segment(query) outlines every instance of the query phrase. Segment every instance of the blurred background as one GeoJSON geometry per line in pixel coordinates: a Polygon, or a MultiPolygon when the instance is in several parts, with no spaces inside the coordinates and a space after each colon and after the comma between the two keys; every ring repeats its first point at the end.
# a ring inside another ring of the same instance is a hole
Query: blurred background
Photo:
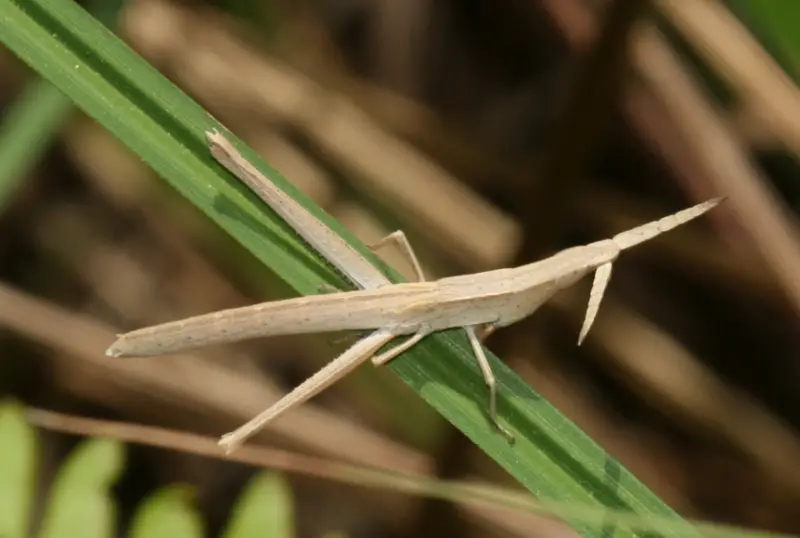
{"type": "MultiPolygon", "coordinates": [[[[800,244],[795,214],[800,198],[800,97],[794,82],[800,66],[800,4],[792,0],[574,0],[480,1],[382,0],[220,1],[129,0],[86,5],[136,50],[367,244],[398,228],[405,230],[431,278],[524,264],[565,248],[606,237],[717,195],[729,199],[701,220],[626,253],[620,258],[593,332],[581,348],[575,345],[589,289],[588,281],[560,294],[533,317],[492,335],[486,346],[682,515],[773,531],[800,532],[800,352],[800,244]]],[[[175,193],[104,130],[72,108],[57,105],[24,65],[5,49],[0,56],[0,86],[7,125],[32,104],[41,134],[32,138],[37,153],[30,166],[5,172],[0,189],[2,392],[30,405],[217,436],[246,420],[318,369],[345,344],[328,336],[269,339],[199,351],[181,363],[146,359],[123,366],[103,356],[110,334],[187,316],[290,295],[285,285],[175,193]]],[[[387,371],[365,367],[275,424],[273,445],[331,458],[451,479],[473,477],[514,486],[496,465],[387,371]]],[[[544,520],[291,476],[298,536],[318,536],[335,528],[353,536],[551,536],[556,532],[544,520]]],[[[222,528],[252,468],[176,452],[130,446],[125,470],[114,489],[123,519],[142,497],[165,483],[189,483],[211,534],[222,528]]],[[[52,472],[77,439],[41,431],[46,469],[52,472]]],[[[409,275],[409,265],[390,248],[384,258],[409,275]]]]}

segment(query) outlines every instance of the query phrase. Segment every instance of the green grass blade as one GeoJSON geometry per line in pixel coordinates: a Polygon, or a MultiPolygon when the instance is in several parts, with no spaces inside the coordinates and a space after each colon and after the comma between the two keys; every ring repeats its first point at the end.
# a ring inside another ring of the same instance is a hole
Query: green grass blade
{"type": "MultiPolygon", "coordinates": [[[[46,80],[34,80],[22,91],[21,95],[10,107],[0,126],[0,211],[5,209],[21,186],[30,169],[49,146],[74,108],[73,101],[46,80]]],[[[122,1],[95,0],[92,4],[92,11],[98,14],[98,18],[109,25],[114,23],[122,1]]]]}
{"type": "Polygon", "coordinates": [[[38,160],[41,154],[49,147],[52,137],[58,130],[73,109],[73,103],[49,83],[40,80],[30,84],[21,97],[14,102],[0,129],[0,211],[4,210],[11,202],[27,176],[28,171],[38,160]]]}
{"type": "MultiPolygon", "coordinates": [[[[343,288],[346,284],[243,187],[212,161],[204,142],[204,130],[219,126],[207,113],[70,0],[0,0],[0,40],[148,163],[161,176],[301,294],[315,293],[323,281],[343,288]]],[[[485,416],[486,389],[461,331],[450,331],[433,336],[389,366],[394,372],[534,494],[550,499],[626,508],[638,514],[674,515],[672,511],[610,456],[492,355],[490,360],[499,380],[501,418],[517,434],[517,443],[512,446],[490,428],[485,416]]],[[[272,180],[371,258],[375,258],[343,228],[315,206],[247,148],[234,140],[243,152],[272,180]]],[[[585,536],[629,535],[623,530],[575,525],[585,536]]]]}

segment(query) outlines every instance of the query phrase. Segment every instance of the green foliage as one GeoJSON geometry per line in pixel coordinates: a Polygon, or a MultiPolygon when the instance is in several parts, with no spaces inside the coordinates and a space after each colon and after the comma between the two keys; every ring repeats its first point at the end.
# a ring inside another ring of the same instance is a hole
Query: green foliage
{"type": "Polygon", "coordinates": [[[34,496],[35,477],[35,464],[37,456],[35,434],[33,430],[25,421],[19,409],[14,406],[6,406],[0,413],[0,500],[0,536],[8,538],[23,538],[28,536],[28,520],[34,496]]]}
{"type": "MultiPolygon", "coordinates": [[[[58,470],[46,498],[42,522],[37,534],[38,538],[72,538],[79,535],[83,538],[110,538],[116,535],[117,515],[111,488],[124,470],[124,444],[107,439],[89,439],[76,446],[58,470]]],[[[0,536],[7,538],[24,538],[32,535],[30,527],[37,479],[38,442],[34,429],[25,422],[23,410],[18,405],[0,405],[0,499],[0,536]]],[[[293,504],[291,492],[283,477],[275,473],[261,473],[253,478],[234,506],[231,519],[223,534],[224,538],[252,538],[266,536],[278,538],[294,537],[293,504]]],[[[191,488],[183,485],[170,485],[143,499],[133,517],[127,536],[134,538],[202,538],[204,534],[202,518],[192,503],[191,488]]]]}
{"type": "Polygon", "coordinates": [[[48,147],[53,137],[73,109],[72,102],[46,81],[37,80],[24,90],[23,94],[11,107],[0,128],[0,211],[9,205],[20,188],[28,172],[39,159],[44,150],[48,147]]]}
{"type": "Polygon", "coordinates": [[[201,518],[192,506],[191,489],[185,486],[177,485],[171,485],[161,489],[142,502],[131,524],[130,533],[130,538],[170,538],[174,537],[191,538],[203,538],[203,526],[201,518]]]}
{"type": "Polygon", "coordinates": [[[227,531],[223,534],[223,538],[259,538],[263,536],[272,536],[289,538],[294,536],[294,514],[290,491],[288,483],[278,474],[262,474],[252,480],[248,487],[242,495],[238,504],[234,509],[227,531]]]}
{"type": "Polygon", "coordinates": [[[76,530],[80,528],[81,536],[87,538],[104,538],[113,536],[116,513],[113,502],[109,495],[109,489],[118,478],[123,468],[123,448],[118,442],[104,439],[89,439],[74,449],[65,463],[59,470],[50,491],[45,514],[39,534],[39,538],[66,538],[74,536],[76,530]]]}

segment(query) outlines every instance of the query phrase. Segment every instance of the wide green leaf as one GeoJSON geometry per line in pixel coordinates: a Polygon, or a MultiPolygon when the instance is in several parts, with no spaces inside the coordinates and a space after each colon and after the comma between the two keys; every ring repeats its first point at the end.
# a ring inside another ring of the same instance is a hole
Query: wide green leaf
{"type": "Polygon", "coordinates": [[[276,538],[291,538],[295,535],[294,530],[294,518],[293,501],[288,482],[279,473],[261,473],[251,480],[233,508],[233,513],[222,538],[258,538],[262,536],[268,536],[276,538]]]}
{"type": "Polygon", "coordinates": [[[204,534],[202,517],[191,503],[191,488],[179,485],[170,485],[159,490],[151,495],[139,505],[133,518],[127,535],[131,538],[202,538],[204,534]]]}
{"type": "Polygon", "coordinates": [[[104,439],[90,439],[83,442],[74,449],[59,470],[49,493],[47,506],[38,538],[71,538],[78,534],[83,538],[110,538],[115,534],[116,508],[110,489],[121,473],[124,464],[123,445],[115,441],[104,439]]]}
{"type": "MultiPolygon", "coordinates": [[[[202,109],[71,0],[0,0],[0,39],[3,43],[149,164],[165,180],[260,259],[300,294],[316,293],[323,282],[345,289],[347,283],[291,232],[287,226],[212,160],[205,145],[204,130],[222,127],[202,109]]],[[[518,439],[513,446],[491,428],[485,416],[486,390],[463,333],[456,330],[433,335],[389,366],[393,371],[452,423],[534,494],[550,499],[627,508],[638,514],[675,514],[649,490],[494,356],[489,357],[498,379],[500,416],[518,439]]],[[[240,142],[234,142],[262,172],[371,259],[375,259],[364,246],[240,142]]],[[[590,528],[576,523],[578,529],[587,536],[628,535],[625,530],[590,528]]]]}
{"type": "Polygon", "coordinates": [[[0,500],[0,536],[7,538],[23,538],[29,536],[29,526],[31,522],[31,511],[36,483],[35,477],[38,452],[35,433],[32,427],[27,424],[20,408],[11,404],[3,404],[0,408],[0,500]]]}

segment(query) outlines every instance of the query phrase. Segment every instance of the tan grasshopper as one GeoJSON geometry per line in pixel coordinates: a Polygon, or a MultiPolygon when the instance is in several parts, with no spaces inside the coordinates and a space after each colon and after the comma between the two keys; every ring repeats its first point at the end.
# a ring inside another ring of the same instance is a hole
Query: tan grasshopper
{"type": "Polygon", "coordinates": [[[302,297],[225,310],[145,328],[122,335],[106,352],[110,356],[149,356],[166,354],[192,348],[268,336],[348,330],[373,330],[343,353],[262,413],[238,429],[222,437],[219,443],[229,452],[257,431],[286,411],[306,401],[370,358],[375,365],[382,365],[406,351],[433,332],[459,327],[464,329],[489,389],[489,415],[493,424],[510,438],[514,438],[497,420],[495,380],[478,335],[511,324],[533,313],[558,291],[571,285],[589,273],[595,271],[587,309],[578,340],[579,345],[589,332],[611,275],[612,264],[621,252],[694,219],[717,205],[722,198],[713,199],[601,241],[564,250],[546,259],[518,267],[425,281],[415,255],[402,232],[394,232],[378,245],[392,239],[402,244],[413,263],[420,282],[393,284],[381,272],[340,237],[280,190],[254,167],[218,132],[207,133],[212,153],[220,163],[245,182],[321,254],[362,289],[358,290],[302,297]],[[383,346],[400,336],[409,336],[403,343],[378,354],[383,346]]]}

